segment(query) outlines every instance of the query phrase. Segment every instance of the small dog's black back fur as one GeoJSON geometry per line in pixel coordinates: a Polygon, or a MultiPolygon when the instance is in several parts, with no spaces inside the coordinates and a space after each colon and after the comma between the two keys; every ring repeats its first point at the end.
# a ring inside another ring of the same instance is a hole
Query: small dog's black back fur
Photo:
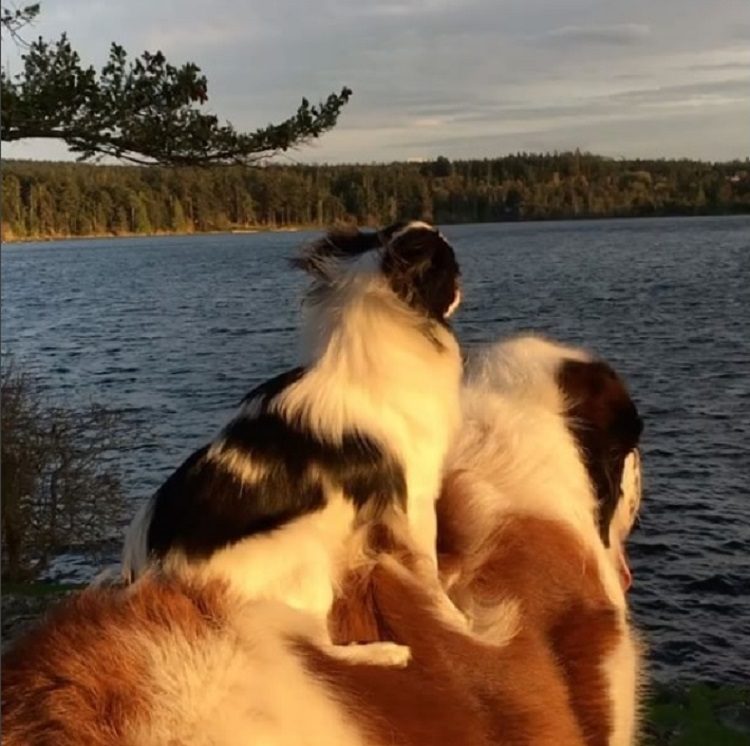
{"type": "MultiPolygon", "coordinates": [[[[161,558],[172,549],[180,549],[190,558],[207,558],[215,551],[249,536],[275,529],[292,519],[325,507],[325,480],[328,485],[340,488],[358,509],[368,506],[368,515],[377,516],[390,504],[395,503],[405,510],[406,486],[403,468],[381,445],[360,433],[346,432],[339,443],[329,443],[302,427],[286,422],[279,414],[268,411],[268,392],[259,387],[261,413],[251,417],[238,417],[224,430],[221,451],[237,452],[251,465],[258,468],[259,478],[246,482],[222,462],[219,456],[209,457],[209,445],[195,452],[174,472],[156,494],[147,542],[149,553],[161,558]]],[[[298,380],[298,368],[272,380],[298,380]]]]}

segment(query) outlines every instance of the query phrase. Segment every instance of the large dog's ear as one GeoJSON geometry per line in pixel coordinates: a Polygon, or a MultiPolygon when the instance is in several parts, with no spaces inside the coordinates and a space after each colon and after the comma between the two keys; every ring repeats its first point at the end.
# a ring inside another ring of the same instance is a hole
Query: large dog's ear
{"type": "Polygon", "coordinates": [[[382,270],[395,293],[409,305],[436,320],[443,321],[455,310],[460,299],[459,284],[460,271],[452,247],[434,227],[422,222],[414,222],[387,227],[380,234],[385,248],[382,263],[382,270]]]}
{"type": "Polygon", "coordinates": [[[382,236],[376,232],[362,232],[356,229],[338,230],[329,232],[325,237],[305,246],[299,256],[292,259],[292,265],[308,272],[319,279],[325,280],[330,279],[334,267],[342,260],[352,259],[374,249],[381,247],[382,236]]]}
{"type": "Polygon", "coordinates": [[[576,439],[597,496],[599,532],[605,546],[609,546],[609,526],[620,499],[624,464],[626,457],[637,446],[643,425],[637,410],[623,382],[610,366],[600,361],[569,360],[563,362],[558,372],[557,381],[564,394],[567,404],[566,416],[569,428],[576,439]]]}

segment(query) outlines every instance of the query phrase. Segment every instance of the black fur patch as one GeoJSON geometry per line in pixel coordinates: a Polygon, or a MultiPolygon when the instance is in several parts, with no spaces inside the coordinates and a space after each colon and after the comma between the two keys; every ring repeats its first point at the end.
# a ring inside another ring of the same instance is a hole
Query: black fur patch
{"type": "Polygon", "coordinates": [[[243,404],[259,398],[263,400],[260,403],[261,407],[265,407],[269,402],[272,399],[301,378],[305,372],[304,366],[298,366],[276,376],[251,389],[242,400],[243,404]]]}
{"type": "Polygon", "coordinates": [[[406,499],[405,476],[400,464],[375,442],[355,433],[345,434],[341,445],[328,444],[302,428],[291,425],[275,413],[264,413],[256,418],[237,418],[224,431],[225,447],[243,453],[250,463],[257,465],[262,475],[257,481],[244,482],[219,461],[207,457],[208,446],[193,454],[167,481],[156,494],[154,510],[148,534],[148,550],[161,558],[172,548],[181,548],[189,557],[206,558],[214,552],[243,538],[277,528],[292,519],[322,509],[326,503],[324,479],[341,488],[358,509],[368,506],[376,517],[390,504],[398,504],[405,509],[406,499]]]}
{"type": "Polygon", "coordinates": [[[443,324],[447,323],[446,314],[457,296],[460,271],[452,247],[436,230],[420,226],[410,228],[394,239],[389,237],[397,234],[400,226],[392,226],[383,232],[388,241],[382,261],[381,267],[391,286],[398,296],[408,304],[431,318],[443,324]]]}
{"type": "Polygon", "coordinates": [[[558,384],[571,403],[566,414],[569,428],[576,439],[598,499],[598,526],[600,535],[605,546],[609,546],[609,526],[621,496],[621,485],[625,458],[637,446],[643,425],[636,407],[621,380],[609,365],[601,361],[587,362],[565,359],[558,372],[558,384]]]}

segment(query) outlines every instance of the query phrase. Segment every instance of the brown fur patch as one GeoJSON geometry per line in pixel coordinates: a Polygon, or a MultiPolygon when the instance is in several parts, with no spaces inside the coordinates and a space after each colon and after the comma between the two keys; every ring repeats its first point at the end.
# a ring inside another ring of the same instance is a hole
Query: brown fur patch
{"type": "Polygon", "coordinates": [[[469,500],[471,492],[470,475],[464,470],[455,470],[445,475],[442,486],[440,499],[436,503],[436,509],[438,520],[438,528],[437,545],[438,553],[445,558],[455,558],[455,562],[460,562],[462,558],[469,554],[476,540],[477,527],[471,524],[466,506],[469,500]]]}
{"type": "MultiPolygon", "coordinates": [[[[555,679],[564,687],[573,713],[590,745],[607,744],[612,730],[612,703],[603,663],[619,641],[618,613],[607,597],[600,582],[595,558],[569,528],[558,522],[529,516],[513,516],[506,519],[498,529],[490,533],[483,545],[473,556],[461,558],[462,572],[454,584],[454,593],[459,597],[468,597],[486,609],[494,608],[503,600],[514,599],[520,604],[521,628],[536,639],[536,643],[550,661],[555,661],[556,673],[550,672],[545,688],[555,679]]],[[[520,675],[521,668],[511,676],[520,675]]]]}
{"type": "Polygon", "coordinates": [[[412,660],[405,669],[346,665],[306,645],[301,648],[310,670],[323,677],[346,708],[379,743],[420,746],[501,744],[505,745],[576,746],[584,743],[578,723],[569,708],[568,695],[561,673],[548,647],[535,634],[521,634],[504,647],[484,643],[440,623],[430,595],[422,590],[420,578],[390,571],[389,566],[376,565],[368,579],[368,602],[374,614],[370,621],[377,629],[378,639],[387,639],[411,646],[412,660]]]}
{"type": "Polygon", "coordinates": [[[25,635],[2,657],[2,721],[3,743],[9,746],[114,746],[126,743],[126,734],[134,724],[148,719],[154,704],[145,698],[143,682],[149,675],[149,663],[137,641],[141,635],[157,641],[170,633],[178,633],[188,639],[196,639],[221,626],[224,620],[224,588],[218,584],[198,588],[149,576],[131,588],[89,589],[62,603],[40,624],[25,635]]]}
{"type": "Polygon", "coordinates": [[[388,640],[375,598],[372,580],[372,566],[369,565],[351,572],[346,576],[335,599],[328,617],[328,628],[331,639],[335,644],[367,643],[377,641],[388,640]]]}
{"type": "Polygon", "coordinates": [[[613,609],[591,605],[581,604],[572,606],[560,619],[550,632],[551,647],[556,653],[564,670],[572,707],[590,746],[608,746],[612,729],[612,702],[606,678],[603,671],[603,663],[618,641],[619,634],[616,615],[613,609]]]}

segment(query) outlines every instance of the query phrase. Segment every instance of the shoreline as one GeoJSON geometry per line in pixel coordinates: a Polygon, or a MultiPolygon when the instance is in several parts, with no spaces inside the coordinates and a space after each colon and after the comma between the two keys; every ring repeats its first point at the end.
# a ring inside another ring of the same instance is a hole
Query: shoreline
{"type": "MultiPolygon", "coordinates": [[[[134,232],[79,234],[46,235],[40,236],[8,237],[3,235],[0,240],[3,245],[10,244],[41,243],[83,240],[127,238],[151,238],[226,235],[245,235],[265,233],[287,233],[325,231],[333,226],[313,224],[309,225],[299,225],[282,226],[256,226],[238,227],[219,230],[191,231],[158,231],[138,233],[134,232]]],[[[634,220],[683,219],[704,218],[738,218],[750,216],[749,212],[709,212],[692,214],[676,213],[641,215],[585,215],[549,218],[523,218],[500,221],[488,221],[467,223],[463,222],[439,222],[439,226],[470,225],[498,225],[528,223],[549,223],[590,222],[620,220],[634,220]]],[[[365,224],[359,227],[372,228],[376,226],[365,224]]]]}
{"type": "Polygon", "coordinates": [[[224,230],[189,231],[158,231],[138,233],[134,232],[128,232],[112,233],[106,232],[90,234],[69,234],[17,237],[19,236],[2,236],[2,244],[44,243],[62,241],[128,238],[153,238],[222,235],[239,235],[265,233],[289,233],[320,230],[324,230],[323,226],[297,226],[269,227],[259,226],[244,228],[232,228],[224,230]]]}

